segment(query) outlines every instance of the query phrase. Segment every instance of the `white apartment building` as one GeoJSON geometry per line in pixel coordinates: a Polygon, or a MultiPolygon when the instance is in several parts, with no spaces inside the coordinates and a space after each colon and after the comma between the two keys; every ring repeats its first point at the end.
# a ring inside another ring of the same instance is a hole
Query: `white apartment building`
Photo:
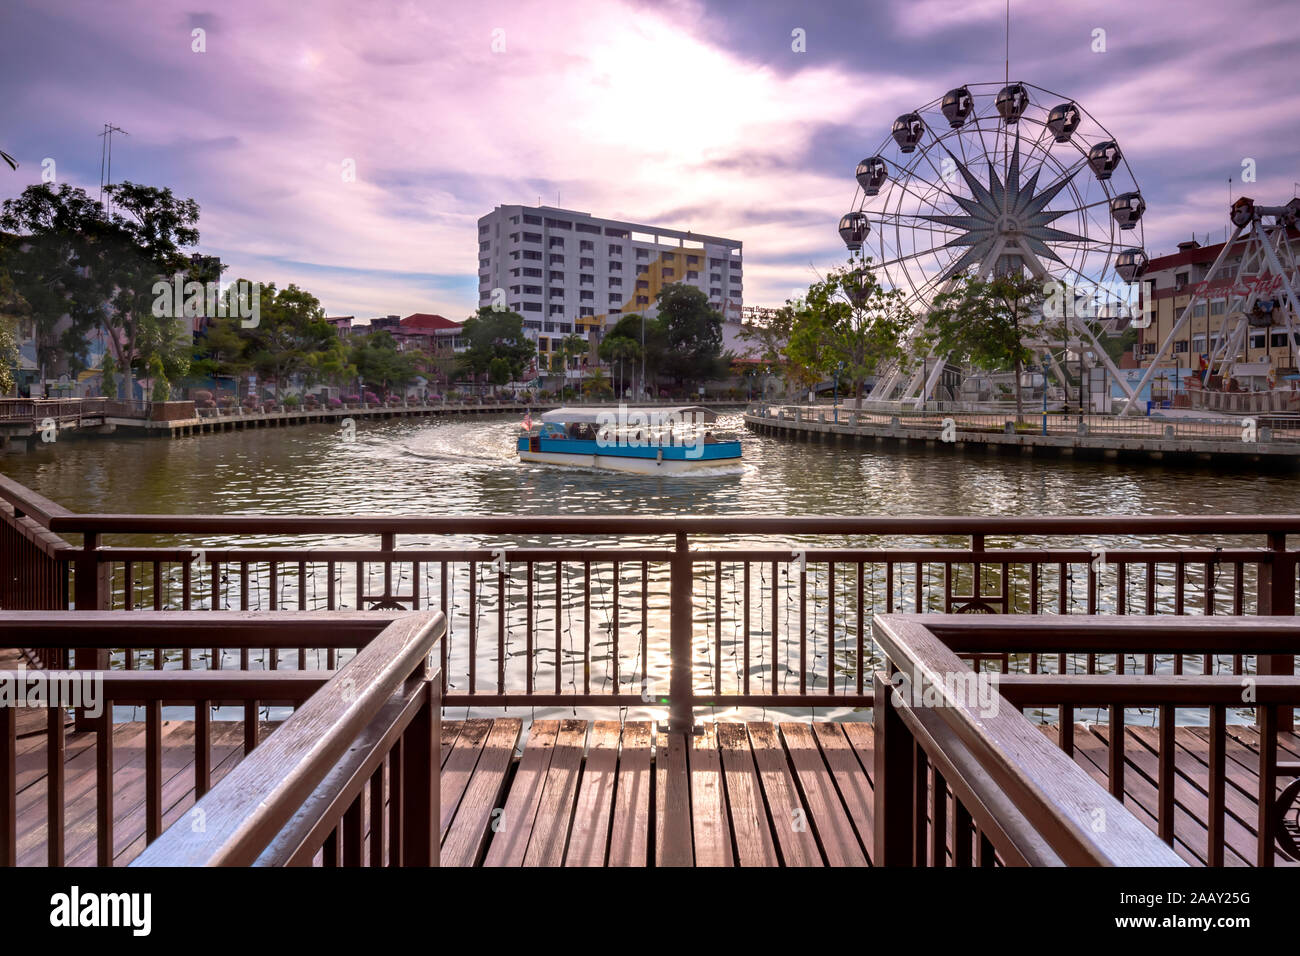
{"type": "Polygon", "coordinates": [[[742,242],[643,224],[595,218],[588,213],[545,206],[500,205],[479,220],[478,245],[479,305],[492,305],[494,290],[500,289],[507,307],[523,316],[526,333],[538,343],[539,368],[567,334],[586,334],[593,347],[603,331],[628,313],[656,315],[655,297],[664,285],[682,281],[703,290],[725,318],[739,320],[743,293],[742,242]]]}

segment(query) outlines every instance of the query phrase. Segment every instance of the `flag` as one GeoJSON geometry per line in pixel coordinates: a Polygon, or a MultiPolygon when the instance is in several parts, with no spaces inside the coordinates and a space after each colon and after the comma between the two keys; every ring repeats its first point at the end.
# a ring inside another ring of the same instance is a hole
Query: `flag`
{"type": "Polygon", "coordinates": [[[532,427],[531,411],[528,411],[522,425],[523,430],[527,431],[531,431],[532,427]]]}

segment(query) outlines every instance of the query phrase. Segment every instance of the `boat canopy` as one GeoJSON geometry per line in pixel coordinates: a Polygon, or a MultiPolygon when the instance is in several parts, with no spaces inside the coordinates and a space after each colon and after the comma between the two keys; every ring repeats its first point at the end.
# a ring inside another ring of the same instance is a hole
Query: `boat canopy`
{"type": "Polygon", "coordinates": [[[717,419],[716,411],[703,406],[657,407],[584,407],[574,406],[558,408],[544,413],[540,416],[542,422],[601,424],[625,416],[627,424],[653,426],[682,422],[711,423],[717,419]]]}

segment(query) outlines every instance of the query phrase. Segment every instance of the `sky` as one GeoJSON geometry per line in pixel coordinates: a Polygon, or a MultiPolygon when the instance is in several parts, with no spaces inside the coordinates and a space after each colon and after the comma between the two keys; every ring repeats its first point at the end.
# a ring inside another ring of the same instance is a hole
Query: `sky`
{"type": "MultiPolygon", "coordinates": [[[[49,175],[99,195],[102,124],[114,123],[112,179],[170,187],[201,205],[199,252],[222,257],[227,276],[306,287],[332,316],[437,313],[462,320],[477,303],[477,219],[502,203],[538,203],[742,240],[745,246],[745,305],[777,305],[846,257],[835,226],[855,197],[854,166],[882,143],[894,118],[960,84],[1002,81],[1007,40],[1005,0],[849,2],[710,0],[431,3],[406,0],[224,0],[205,12],[202,0],[5,0],[0,17],[0,147],[20,161],[17,173],[0,166],[0,200],[49,175]]],[[[1146,200],[1145,247],[1154,257],[1193,235],[1222,238],[1230,189],[1282,204],[1300,190],[1300,71],[1294,67],[1300,28],[1292,0],[1096,0],[1073,2],[1014,0],[1010,5],[1010,75],[1075,99],[1117,138],[1146,200]],[[1246,160],[1253,160],[1256,182],[1241,183],[1246,160]]]]}

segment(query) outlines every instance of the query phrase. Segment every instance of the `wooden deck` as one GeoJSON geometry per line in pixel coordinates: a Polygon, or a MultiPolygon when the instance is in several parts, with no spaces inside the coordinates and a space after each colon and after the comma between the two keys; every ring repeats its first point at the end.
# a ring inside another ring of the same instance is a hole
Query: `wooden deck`
{"type": "MultiPolygon", "coordinates": [[[[536,720],[526,729],[518,718],[442,722],[440,819],[443,866],[845,866],[870,864],[873,820],[873,729],[865,722],[718,723],[700,736],[667,735],[645,722],[536,720]]],[[[1205,865],[1207,835],[1208,740],[1205,728],[1179,727],[1175,735],[1178,750],[1174,850],[1191,864],[1205,865]]],[[[1225,865],[1250,866],[1255,857],[1257,734],[1249,726],[1229,725],[1225,865]]],[[[115,726],[115,866],[129,862],[144,848],[144,723],[123,723],[115,726]]],[[[95,743],[93,735],[68,731],[66,757],[66,844],[68,865],[95,865],[95,743]]],[[[17,740],[19,865],[46,864],[46,755],[44,732],[33,732],[17,740]]],[[[164,826],[180,818],[194,804],[193,724],[184,720],[164,723],[164,826]]],[[[1128,727],[1124,804],[1154,831],[1156,827],[1157,736],[1154,728],[1128,727]]],[[[1079,725],[1075,729],[1075,760],[1101,783],[1106,784],[1107,725],[1079,725]]],[[[212,779],[218,781],[242,756],[242,722],[213,722],[212,779]]],[[[1280,734],[1282,760],[1300,760],[1300,734],[1280,734]]]]}

